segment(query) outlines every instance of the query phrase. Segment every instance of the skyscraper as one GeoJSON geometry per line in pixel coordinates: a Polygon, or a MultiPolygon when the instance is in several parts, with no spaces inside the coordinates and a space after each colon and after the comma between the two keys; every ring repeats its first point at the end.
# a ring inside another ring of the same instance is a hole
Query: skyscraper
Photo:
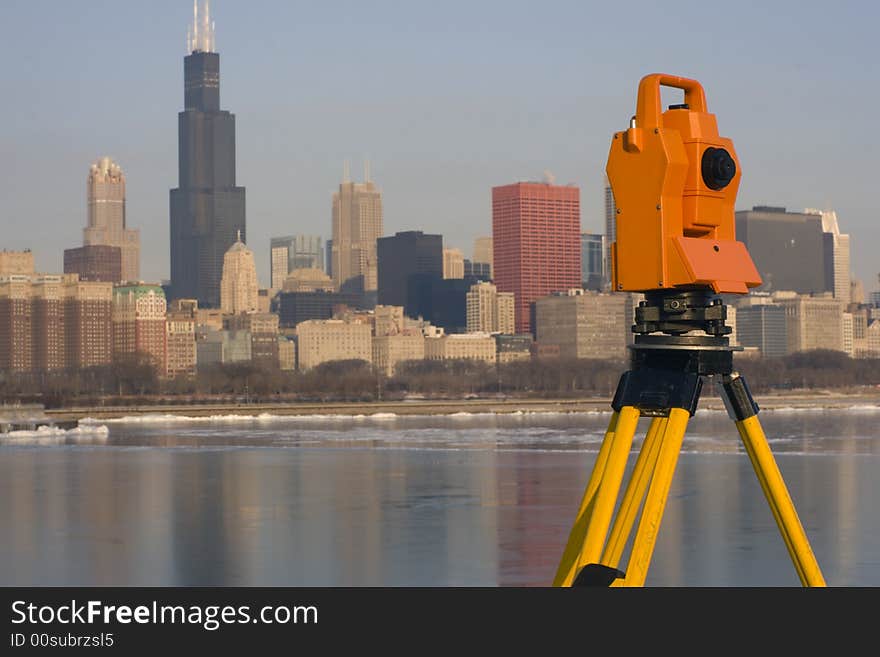
{"type": "Polygon", "coordinates": [[[258,308],[258,283],[253,252],[239,239],[225,252],[220,289],[221,310],[226,314],[236,314],[244,312],[256,312],[258,308]]]}
{"type": "Polygon", "coordinates": [[[375,297],[378,286],[377,273],[377,240],[383,233],[383,213],[381,192],[370,179],[368,167],[365,167],[365,180],[362,184],[349,181],[347,162],[345,174],[337,192],[332,196],[332,278],[338,290],[348,292],[363,293],[368,297],[375,297]]]}
{"type": "MultiPolygon", "coordinates": [[[[108,282],[137,281],[140,275],[140,254],[139,229],[129,229],[126,224],[126,182],[121,167],[109,157],[102,157],[90,167],[87,182],[87,225],[83,233],[83,243],[82,258],[93,260],[100,259],[107,260],[103,253],[110,253],[110,250],[88,249],[93,246],[116,247],[120,248],[120,276],[108,282]]],[[[98,277],[91,280],[106,280],[98,277]]]]}
{"type": "Polygon", "coordinates": [[[821,216],[825,254],[825,265],[826,289],[832,291],[835,298],[842,300],[845,305],[851,303],[850,240],[849,234],[841,233],[835,210],[823,211],[806,208],[805,213],[812,213],[821,216]]]}
{"type": "Polygon", "coordinates": [[[420,281],[430,279],[441,280],[443,273],[443,251],[441,235],[424,234],[420,231],[404,231],[391,236],[382,237],[377,240],[378,272],[378,303],[383,305],[402,306],[407,316],[429,318],[429,309],[423,302],[418,292],[420,281]]]}
{"type": "Polygon", "coordinates": [[[833,270],[830,252],[826,253],[822,216],[810,213],[787,212],[785,207],[755,206],[750,210],[735,212],[736,235],[746,246],[762,278],[761,291],[792,291],[803,294],[817,294],[828,291],[833,293],[833,281],[829,281],[829,268],[833,270]]]}
{"type": "Polygon", "coordinates": [[[224,254],[235,241],[238,232],[246,241],[245,189],[235,185],[235,116],[229,112],[220,109],[219,68],[219,55],[215,50],[214,29],[207,4],[200,14],[197,3],[194,7],[194,22],[189,34],[188,45],[189,54],[184,58],[184,109],[178,116],[179,150],[179,187],[170,191],[171,290],[173,298],[197,298],[200,307],[218,307],[220,303],[220,284],[224,254]]]}
{"type": "Polygon", "coordinates": [[[513,292],[515,296],[516,333],[531,333],[531,306],[539,298],[555,292],[581,287],[580,208],[579,188],[575,186],[560,186],[549,183],[522,182],[492,188],[494,269],[493,278],[499,292],[513,292]]]}

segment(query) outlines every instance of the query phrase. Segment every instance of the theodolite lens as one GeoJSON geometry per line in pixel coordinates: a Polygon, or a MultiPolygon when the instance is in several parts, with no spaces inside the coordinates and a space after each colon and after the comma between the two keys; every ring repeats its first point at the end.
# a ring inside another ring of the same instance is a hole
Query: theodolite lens
{"type": "Polygon", "coordinates": [[[702,176],[705,183],[711,190],[720,190],[726,187],[731,181],[736,173],[736,164],[729,152],[722,148],[718,148],[710,147],[705,150],[701,162],[702,176]]]}

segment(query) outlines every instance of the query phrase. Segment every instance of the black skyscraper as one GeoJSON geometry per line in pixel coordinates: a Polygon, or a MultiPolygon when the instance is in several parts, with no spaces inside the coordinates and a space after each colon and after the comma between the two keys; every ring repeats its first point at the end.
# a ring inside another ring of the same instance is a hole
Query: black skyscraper
{"type": "Polygon", "coordinates": [[[422,302],[423,296],[420,291],[426,283],[442,280],[443,269],[442,236],[426,234],[420,231],[397,232],[394,236],[382,237],[377,240],[378,304],[403,306],[407,316],[428,318],[428,310],[422,302]]]}
{"type": "Polygon", "coordinates": [[[236,241],[236,234],[240,231],[242,241],[246,241],[245,189],[235,185],[235,116],[220,109],[219,84],[219,54],[212,51],[213,39],[194,40],[192,53],[184,58],[185,108],[178,116],[179,146],[179,186],[170,192],[170,244],[171,288],[173,298],[196,298],[200,306],[217,308],[220,304],[220,282],[225,251],[236,241]]]}

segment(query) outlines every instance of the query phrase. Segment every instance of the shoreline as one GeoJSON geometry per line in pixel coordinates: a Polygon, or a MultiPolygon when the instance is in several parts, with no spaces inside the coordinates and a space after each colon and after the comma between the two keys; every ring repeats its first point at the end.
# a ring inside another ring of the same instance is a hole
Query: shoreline
{"type": "MultiPolygon", "coordinates": [[[[189,417],[272,414],[281,416],[328,415],[350,416],[383,413],[399,415],[448,415],[461,412],[482,413],[544,412],[549,413],[574,413],[610,411],[611,398],[536,399],[521,398],[509,399],[421,399],[405,401],[348,402],[302,402],[187,404],[149,404],[132,406],[96,407],[75,407],[63,409],[45,409],[45,415],[57,421],[78,421],[84,418],[101,419],[115,419],[131,416],[156,415],[175,415],[189,417]]],[[[870,393],[817,393],[766,395],[756,395],[755,400],[761,409],[770,410],[782,408],[842,408],[863,405],[880,407],[880,390],[870,393]]],[[[708,410],[724,410],[722,398],[709,394],[703,394],[698,408],[708,410]]]]}

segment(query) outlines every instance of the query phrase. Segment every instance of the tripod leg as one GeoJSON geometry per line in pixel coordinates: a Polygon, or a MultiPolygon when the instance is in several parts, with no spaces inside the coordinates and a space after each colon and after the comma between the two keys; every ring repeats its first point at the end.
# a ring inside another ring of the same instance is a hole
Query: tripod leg
{"type": "Polygon", "coordinates": [[[552,586],[570,586],[576,574],[575,569],[577,557],[582,547],[594,505],[595,495],[603,476],[613,441],[619,417],[619,413],[615,411],[612,415],[589,479],[575,520],[552,586]]]}
{"type": "Polygon", "coordinates": [[[577,559],[576,571],[589,564],[599,563],[603,546],[606,540],[610,523],[619,492],[641,411],[632,406],[623,406],[621,410],[607,464],[596,494],[592,516],[588,524],[584,542],[577,559]]]}
{"type": "Polygon", "coordinates": [[[798,516],[784,481],[770,449],[757,415],[753,415],[745,419],[736,421],[736,425],[790,554],[802,584],[806,586],[825,586],[825,581],[798,516]]]}
{"type": "Polygon", "coordinates": [[[634,541],[623,586],[644,586],[668,495],[690,414],[687,410],[672,407],[661,444],[654,474],[649,487],[642,514],[634,541]]]}
{"type": "Polygon", "coordinates": [[[803,586],[825,586],[825,582],[800,521],[757,416],[758,406],[753,399],[744,378],[737,373],[733,373],[721,379],[721,392],[729,415],[734,421],[783,538],[803,586]]]}
{"type": "Polygon", "coordinates": [[[621,504],[614,522],[608,542],[602,556],[601,563],[614,568],[618,567],[626,542],[632,530],[633,525],[656,465],[660,446],[669,420],[664,417],[656,417],[652,421],[636,462],[621,504]]]}

